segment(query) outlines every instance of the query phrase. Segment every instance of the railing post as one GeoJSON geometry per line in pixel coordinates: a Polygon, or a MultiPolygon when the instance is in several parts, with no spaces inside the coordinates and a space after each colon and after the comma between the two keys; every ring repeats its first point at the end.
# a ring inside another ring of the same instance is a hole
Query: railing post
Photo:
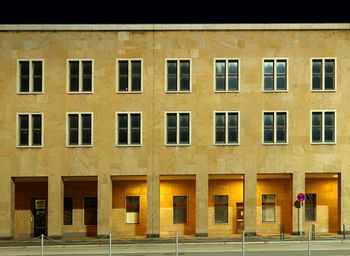
{"type": "Polygon", "coordinates": [[[245,256],[245,231],[243,231],[242,234],[242,256],[245,256]]]}
{"type": "Polygon", "coordinates": [[[178,232],[176,232],[176,256],[178,256],[178,232]]]}
{"type": "Polygon", "coordinates": [[[343,239],[344,241],[346,237],[345,224],[343,224],[343,239]]]}
{"type": "Polygon", "coordinates": [[[316,231],[315,230],[315,224],[312,224],[312,240],[315,240],[315,235],[316,231]]]}
{"type": "Polygon", "coordinates": [[[112,256],[112,233],[110,233],[109,236],[109,256],[112,256]]]}
{"type": "Polygon", "coordinates": [[[44,234],[41,234],[41,256],[44,256],[44,234]]]}
{"type": "Polygon", "coordinates": [[[280,240],[284,240],[284,226],[282,223],[280,226],[280,240]]]}
{"type": "Polygon", "coordinates": [[[311,248],[310,233],[310,228],[308,231],[308,256],[311,256],[311,248]]]}

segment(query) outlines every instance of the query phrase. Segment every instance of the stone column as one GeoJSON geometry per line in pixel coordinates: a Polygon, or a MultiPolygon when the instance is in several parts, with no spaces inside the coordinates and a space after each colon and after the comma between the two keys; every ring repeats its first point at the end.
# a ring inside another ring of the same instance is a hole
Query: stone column
{"type": "Polygon", "coordinates": [[[246,172],[244,178],[244,228],[245,232],[252,235],[256,235],[256,225],[257,225],[256,221],[257,205],[256,201],[257,193],[257,176],[256,172],[250,171],[252,172],[246,172]]]}
{"type": "Polygon", "coordinates": [[[112,181],[110,175],[106,174],[102,174],[98,176],[98,190],[97,194],[98,208],[97,231],[97,236],[100,237],[106,236],[110,234],[111,230],[111,220],[112,198],[112,181]]]}
{"type": "Polygon", "coordinates": [[[303,227],[305,222],[305,213],[304,215],[305,209],[305,202],[303,203],[303,207],[299,209],[294,206],[298,194],[301,193],[305,193],[305,172],[301,171],[299,172],[294,172],[293,175],[293,191],[292,196],[293,208],[292,213],[293,211],[293,217],[292,234],[297,235],[299,235],[300,229],[299,225],[300,221],[300,216],[301,214],[302,228],[302,232],[305,233],[305,231],[303,227]]]}
{"type": "Polygon", "coordinates": [[[14,222],[14,214],[15,192],[15,185],[11,177],[2,177],[2,178],[0,182],[0,192],[2,196],[1,198],[0,207],[0,240],[4,240],[13,239],[14,233],[13,234],[14,222]]]}
{"type": "Polygon", "coordinates": [[[196,175],[196,210],[195,214],[196,218],[195,217],[196,222],[195,231],[197,237],[207,237],[208,235],[208,174],[204,173],[204,174],[201,173],[196,175]]]}
{"type": "Polygon", "coordinates": [[[54,238],[61,238],[63,235],[63,213],[64,191],[63,182],[61,177],[57,175],[53,176],[49,176],[48,179],[48,209],[47,213],[48,227],[47,233],[49,237],[54,238]]]}
{"type": "Polygon", "coordinates": [[[339,213],[338,213],[340,220],[340,225],[339,229],[342,234],[344,231],[343,229],[345,224],[345,233],[348,234],[350,233],[350,187],[346,184],[349,184],[350,175],[349,170],[342,170],[342,172],[339,179],[340,180],[339,189],[338,187],[339,193],[339,197],[338,201],[340,204],[338,208],[339,209],[339,213]]]}
{"type": "Polygon", "coordinates": [[[147,237],[151,238],[155,238],[159,237],[160,231],[160,182],[159,175],[157,175],[151,174],[147,176],[147,229],[146,227],[147,233],[147,237]]]}

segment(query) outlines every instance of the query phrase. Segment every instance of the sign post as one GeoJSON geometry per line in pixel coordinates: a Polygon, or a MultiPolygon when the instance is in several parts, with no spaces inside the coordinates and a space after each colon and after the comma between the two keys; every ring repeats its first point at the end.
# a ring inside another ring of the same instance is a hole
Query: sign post
{"type": "Polygon", "coordinates": [[[302,226],[303,228],[302,223],[302,211],[303,201],[304,201],[306,197],[304,193],[300,193],[297,195],[297,199],[300,203],[299,214],[299,235],[302,236],[302,226]]]}

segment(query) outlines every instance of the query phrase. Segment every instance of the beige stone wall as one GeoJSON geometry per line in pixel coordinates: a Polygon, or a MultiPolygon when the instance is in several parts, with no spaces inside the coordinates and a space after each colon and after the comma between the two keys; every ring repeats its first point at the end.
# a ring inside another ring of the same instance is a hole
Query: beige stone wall
{"type": "MultiPolygon", "coordinates": [[[[7,195],[10,190],[9,182],[11,177],[52,176],[78,176],[151,175],[155,176],[174,174],[233,174],[270,173],[348,173],[350,164],[348,154],[350,142],[349,102],[346,97],[350,92],[348,70],[350,66],[350,33],[345,30],[273,30],[203,31],[100,31],[88,32],[72,31],[0,32],[0,85],[1,89],[0,100],[0,136],[2,140],[0,147],[1,178],[0,187],[7,195]],[[44,147],[39,149],[16,149],[16,116],[17,112],[39,112],[44,114],[44,147]],[[94,113],[94,139],[92,148],[66,148],[66,112],[86,111],[94,113]],[[143,147],[115,147],[115,111],[141,111],[143,120],[143,147]],[[143,92],[139,94],[115,94],[116,58],[143,58],[143,92]],[[44,93],[39,95],[20,95],[16,93],[17,59],[44,59],[44,93]],[[191,111],[191,147],[164,147],[164,111],[191,111]],[[213,112],[220,110],[240,110],[240,146],[213,146],[213,112]],[[66,93],[67,59],[94,59],[94,93],[74,95],[66,93]],[[165,93],[165,58],[190,58],[192,66],[192,93],[165,93]],[[288,110],[288,146],[262,146],[262,110],[288,110]],[[337,145],[310,145],[310,110],[336,110],[337,145]],[[213,93],[214,67],[214,58],[238,58],[240,62],[240,93],[213,93]],[[280,58],[287,58],[288,72],[288,93],[262,93],[262,58],[280,58]],[[310,92],[310,59],[314,58],[332,57],[336,59],[336,74],[337,92],[310,92]]],[[[6,224],[11,218],[11,196],[7,196],[1,204],[0,237],[12,237],[11,225],[6,224]]],[[[350,226],[350,194],[345,182],[341,188],[341,223],[350,226]]],[[[248,209],[255,208],[255,202],[250,201],[256,194],[253,186],[244,192],[250,202],[244,206],[248,209]]],[[[254,232],[255,221],[250,218],[245,220],[250,229],[254,232]]],[[[154,225],[153,233],[157,233],[157,218],[154,225]]],[[[157,203],[151,201],[154,209],[158,209],[157,203]]],[[[252,209],[249,216],[256,215],[252,209]]]]}
{"type": "Polygon", "coordinates": [[[113,235],[120,236],[146,236],[146,230],[147,218],[146,214],[147,210],[147,185],[146,181],[113,181],[112,204],[112,212],[111,216],[112,220],[112,229],[113,235]],[[126,224],[126,214],[125,197],[127,196],[140,196],[140,207],[139,224],[126,224]]]}
{"type": "Polygon", "coordinates": [[[243,202],[243,180],[218,180],[209,180],[209,185],[208,198],[209,200],[208,205],[208,233],[213,235],[220,234],[233,234],[237,233],[236,220],[237,219],[236,212],[236,202],[240,203],[243,202]],[[215,195],[228,195],[229,200],[228,205],[228,223],[215,223],[215,195]]]}

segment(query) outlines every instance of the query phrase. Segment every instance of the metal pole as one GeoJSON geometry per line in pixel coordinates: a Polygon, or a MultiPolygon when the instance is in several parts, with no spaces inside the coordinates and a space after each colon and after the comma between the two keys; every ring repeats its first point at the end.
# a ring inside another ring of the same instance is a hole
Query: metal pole
{"type": "Polygon", "coordinates": [[[112,256],[112,233],[110,233],[109,236],[109,256],[112,256]]]}
{"type": "Polygon", "coordinates": [[[346,237],[345,236],[345,224],[343,224],[343,239],[344,241],[346,237]]]}
{"type": "Polygon", "coordinates": [[[303,232],[302,229],[302,210],[303,202],[300,202],[299,215],[299,226],[300,224],[299,229],[299,234],[301,237],[303,232]]]}
{"type": "Polygon", "coordinates": [[[178,232],[176,232],[176,256],[178,256],[178,232]]]}
{"type": "Polygon", "coordinates": [[[242,234],[242,256],[245,256],[245,231],[243,231],[242,234]]]}
{"type": "Polygon", "coordinates": [[[310,234],[310,228],[308,231],[308,256],[311,256],[311,249],[310,234]]]}
{"type": "Polygon", "coordinates": [[[41,234],[41,256],[44,256],[44,234],[41,234]]]}

